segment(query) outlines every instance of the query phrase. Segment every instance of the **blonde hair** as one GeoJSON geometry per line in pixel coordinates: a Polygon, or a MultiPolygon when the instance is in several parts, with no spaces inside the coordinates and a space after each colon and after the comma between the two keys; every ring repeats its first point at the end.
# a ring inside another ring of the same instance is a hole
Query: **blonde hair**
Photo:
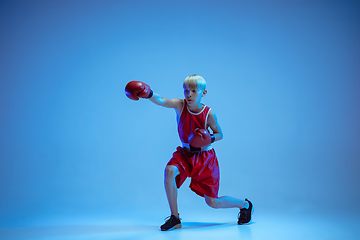
{"type": "Polygon", "coordinates": [[[201,76],[197,74],[192,74],[194,75],[189,75],[184,81],[183,85],[184,89],[186,86],[192,88],[203,90],[207,89],[206,88],[206,83],[205,79],[201,76]]]}

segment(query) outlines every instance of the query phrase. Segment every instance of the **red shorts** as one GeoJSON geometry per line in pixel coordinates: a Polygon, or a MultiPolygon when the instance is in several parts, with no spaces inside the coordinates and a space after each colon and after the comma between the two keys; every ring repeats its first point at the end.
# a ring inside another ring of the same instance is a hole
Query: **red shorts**
{"type": "Polygon", "coordinates": [[[167,165],[172,165],[177,167],[180,173],[176,178],[177,189],[178,187],[179,189],[187,177],[191,177],[190,189],[200,196],[204,197],[204,195],[214,198],[218,198],[219,182],[220,176],[219,171],[219,167],[216,155],[214,149],[206,151],[196,152],[188,152],[181,147],[177,147],[177,151],[173,155],[172,159],[168,163],[167,165]]]}

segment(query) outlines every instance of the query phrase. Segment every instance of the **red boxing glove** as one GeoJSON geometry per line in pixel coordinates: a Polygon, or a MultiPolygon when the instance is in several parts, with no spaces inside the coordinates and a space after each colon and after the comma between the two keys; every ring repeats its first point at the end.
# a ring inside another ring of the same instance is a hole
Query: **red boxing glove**
{"type": "Polygon", "coordinates": [[[212,134],[211,136],[210,134],[206,129],[202,129],[198,128],[192,132],[188,138],[189,142],[190,145],[194,147],[199,148],[206,146],[214,142],[215,138],[212,134]]]}
{"type": "Polygon", "coordinates": [[[125,92],[126,96],[132,100],[139,100],[139,98],[151,98],[153,94],[153,92],[150,87],[150,86],[142,82],[138,81],[130,81],[126,86],[125,88],[125,92]]]}

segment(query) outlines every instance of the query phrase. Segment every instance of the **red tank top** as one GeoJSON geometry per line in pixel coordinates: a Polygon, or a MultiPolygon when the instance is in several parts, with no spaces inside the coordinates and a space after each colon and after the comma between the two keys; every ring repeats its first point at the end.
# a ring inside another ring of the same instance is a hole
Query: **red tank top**
{"type": "Polygon", "coordinates": [[[186,102],[184,99],[184,104],[180,117],[178,121],[178,131],[180,139],[183,143],[188,143],[188,136],[197,128],[206,129],[207,121],[209,113],[211,109],[211,108],[205,105],[204,106],[200,113],[194,113],[189,110],[186,102]]]}

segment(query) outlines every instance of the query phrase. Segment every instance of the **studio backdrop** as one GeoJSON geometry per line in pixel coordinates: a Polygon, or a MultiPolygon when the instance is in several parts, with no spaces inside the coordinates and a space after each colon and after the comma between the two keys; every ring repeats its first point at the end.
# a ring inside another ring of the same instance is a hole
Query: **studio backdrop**
{"type": "MultiPolygon", "coordinates": [[[[53,219],[72,216],[114,217],[145,210],[150,214],[161,212],[166,217],[169,212],[163,185],[164,168],[180,142],[177,132],[175,111],[157,106],[147,100],[132,101],[125,96],[124,89],[128,81],[137,80],[148,83],[154,91],[166,98],[183,98],[182,81],[190,74],[199,74],[206,79],[208,93],[203,99],[203,103],[210,106],[216,114],[224,135],[224,139],[213,144],[218,156],[220,167],[220,195],[251,199],[262,211],[281,208],[285,211],[301,212],[307,209],[328,210],[344,202],[352,205],[352,211],[359,211],[360,124],[359,72],[360,52],[359,3],[354,1],[92,1],[0,1],[0,226],[17,226],[29,224],[38,219],[53,219]]],[[[179,191],[179,209],[207,207],[202,199],[189,190],[187,182],[179,191]]]]}

